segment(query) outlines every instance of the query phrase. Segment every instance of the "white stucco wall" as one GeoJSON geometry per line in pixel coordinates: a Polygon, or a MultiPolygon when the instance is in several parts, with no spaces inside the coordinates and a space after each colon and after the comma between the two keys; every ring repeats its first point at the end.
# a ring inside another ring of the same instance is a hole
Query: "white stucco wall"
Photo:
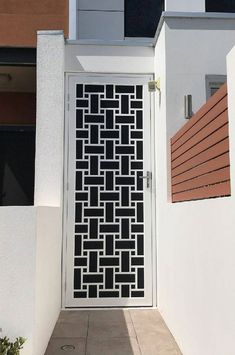
{"type": "Polygon", "coordinates": [[[0,207],[0,328],[2,328],[2,332],[0,336],[7,336],[14,340],[17,336],[22,336],[28,339],[22,355],[29,355],[33,354],[33,336],[35,317],[34,301],[35,297],[35,289],[34,285],[35,275],[35,269],[34,265],[36,255],[35,251],[36,235],[36,211],[34,207],[0,207]]]}
{"type": "Polygon", "coordinates": [[[61,308],[61,264],[62,242],[62,209],[63,167],[64,83],[64,40],[62,31],[54,31],[52,32],[41,32],[38,37],[37,58],[37,116],[35,174],[36,185],[35,190],[35,205],[31,207],[0,207],[0,328],[2,328],[2,334],[8,336],[12,339],[19,335],[28,338],[21,355],[44,355],[49,340],[61,308]]]}
{"type": "Polygon", "coordinates": [[[125,73],[129,74],[142,73],[153,73],[154,69],[154,51],[153,47],[146,45],[130,45],[130,46],[114,44],[105,45],[99,44],[79,44],[75,41],[67,44],[65,48],[65,72],[77,72],[100,73],[125,73]]]}
{"type": "Polygon", "coordinates": [[[63,137],[64,115],[64,39],[62,31],[39,31],[37,45],[37,120],[36,143],[35,178],[35,204],[45,206],[61,206],[63,174],[63,137]]]}
{"type": "MultiPolygon", "coordinates": [[[[196,111],[205,101],[205,74],[226,74],[226,55],[235,43],[233,24],[214,20],[214,23],[202,20],[179,20],[175,19],[166,23],[162,30],[165,34],[165,44],[166,72],[160,63],[165,61],[156,47],[156,77],[160,76],[163,83],[161,94],[161,107],[158,103],[160,95],[156,94],[156,136],[157,158],[157,204],[158,268],[158,307],[179,345],[184,355],[234,355],[235,319],[235,308],[234,304],[235,292],[235,237],[235,197],[172,204],[170,200],[170,153],[169,138],[186,122],[183,117],[183,96],[188,93],[193,95],[194,110],[196,111]]],[[[234,151],[235,131],[235,111],[230,112],[231,147],[234,151]]],[[[232,71],[235,62],[234,54],[229,65],[232,71]]],[[[234,159],[231,159],[231,171],[235,170],[234,159]]],[[[233,190],[234,190],[235,177],[231,173],[233,190]]],[[[235,100],[235,96],[230,96],[230,103],[235,100]]],[[[234,88],[232,94],[230,89],[230,95],[235,95],[234,88]]],[[[230,87],[233,80],[230,78],[230,87]]]]}
{"type": "MultiPolygon", "coordinates": [[[[229,116],[229,130],[231,138],[230,139],[230,152],[231,170],[231,174],[233,182],[235,181],[235,171],[234,167],[235,159],[235,138],[233,137],[235,130],[235,104],[234,106],[235,98],[235,83],[233,79],[234,79],[235,75],[235,47],[233,47],[233,48],[229,53],[227,56],[227,76],[228,94],[229,116]]],[[[235,183],[233,183],[231,187],[232,191],[232,195],[234,195],[235,197],[235,183]]]]}
{"type": "Polygon", "coordinates": [[[35,321],[34,344],[34,348],[33,355],[44,355],[49,340],[61,309],[61,258],[62,244],[61,221],[61,215],[60,208],[46,207],[37,207],[37,221],[36,230],[37,234],[36,247],[36,267],[35,290],[35,321]]]}
{"type": "Polygon", "coordinates": [[[46,347],[59,314],[62,302],[61,297],[62,262],[61,258],[62,252],[62,217],[63,195],[63,180],[64,168],[63,169],[64,138],[64,39],[62,31],[38,31],[37,54],[37,120],[36,143],[35,180],[35,205],[38,206],[37,215],[36,274],[35,322],[34,345],[34,351],[33,355],[40,355],[44,354],[46,347]]]}
{"type": "Polygon", "coordinates": [[[22,351],[22,355],[44,355],[50,337],[61,308],[61,242],[60,219],[60,212],[59,208],[47,207],[24,207],[0,207],[0,214],[0,320],[1,336],[7,336],[13,340],[19,336],[24,336],[27,340],[22,351]]]}
{"type": "Polygon", "coordinates": [[[184,94],[193,94],[193,109],[195,113],[205,102],[206,98],[206,92],[205,75],[209,74],[213,75],[217,74],[222,75],[226,75],[226,56],[235,43],[234,35],[235,31],[235,20],[196,18],[192,19],[170,18],[166,20],[166,45],[167,89],[167,99],[169,103],[167,117],[172,120],[168,127],[170,135],[175,133],[185,122],[184,115],[184,94]]]}

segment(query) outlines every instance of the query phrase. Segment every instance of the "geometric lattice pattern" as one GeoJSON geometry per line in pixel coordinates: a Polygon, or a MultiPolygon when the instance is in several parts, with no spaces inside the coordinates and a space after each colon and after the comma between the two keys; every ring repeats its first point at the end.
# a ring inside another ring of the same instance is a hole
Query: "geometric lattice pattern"
{"type": "Polygon", "coordinates": [[[143,87],[139,85],[102,85],[76,84],[76,151],[75,232],[74,245],[75,249],[74,268],[74,298],[137,298],[145,296],[144,287],[144,222],[143,177],[143,87]]]}

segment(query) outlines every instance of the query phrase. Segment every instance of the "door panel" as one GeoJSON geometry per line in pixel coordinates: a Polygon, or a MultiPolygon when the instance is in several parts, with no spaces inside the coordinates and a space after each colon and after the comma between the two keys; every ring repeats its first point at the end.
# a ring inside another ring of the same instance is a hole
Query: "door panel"
{"type": "Polygon", "coordinates": [[[147,88],[147,78],[89,77],[70,76],[69,81],[70,109],[69,113],[68,176],[69,187],[68,192],[67,247],[66,306],[70,307],[93,306],[119,306],[152,305],[151,230],[151,182],[149,186],[143,177],[146,173],[151,171],[150,132],[150,98],[147,88]]]}

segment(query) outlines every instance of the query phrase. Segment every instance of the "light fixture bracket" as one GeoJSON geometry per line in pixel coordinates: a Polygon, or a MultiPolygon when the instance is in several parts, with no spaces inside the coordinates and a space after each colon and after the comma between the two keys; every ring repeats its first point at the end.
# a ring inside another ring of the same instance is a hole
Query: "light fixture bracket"
{"type": "Polygon", "coordinates": [[[156,79],[158,80],[149,81],[148,84],[148,88],[149,92],[156,92],[156,90],[160,91],[161,89],[160,82],[160,78],[156,79]]]}

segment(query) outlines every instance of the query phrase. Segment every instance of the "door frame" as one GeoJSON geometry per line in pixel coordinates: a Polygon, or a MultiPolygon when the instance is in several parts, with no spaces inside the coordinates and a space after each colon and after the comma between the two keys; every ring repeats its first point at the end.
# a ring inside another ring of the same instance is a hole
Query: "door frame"
{"type": "MultiPolygon", "coordinates": [[[[118,74],[106,73],[92,73],[70,72],[65,74],[65,88],[64,105],[65,109],[64,120],[64,146],[63,177],[63,202],[62,219],[63,223],[62,234],[62,288],[61,292],[62,306],[62,310],[88,308],[83,306],[79,307],[70,307],[66,306],[66,288],[67,248],[68,237],[67,239],[68,206],[68,199],[69,155],[69,107],[70,103],[69,90],[69,77],[78,76],[85,78],[102,78],[106,77],[138,79],[146,78],[146,81],[150,81],[154,79],[154,74],[130,74],[122,73],[118,74]]],[[[151,239],[152,251],[151,255],[152,261],[152,298],[153,304],[151,308],[157,308],[157,245],[156,214],[156,159],[154,138],[155,132],[155,94],[150,92],[150,139],[151,161],[152,183],[151,206],[151,219],[152,223],[151,228],[151,239]]],[[[123,308],[121,307],[111,307],[107,306],[107,308],[123,308]]],[[[96,306],[91,308],[101,308],[96,306]]]]}

